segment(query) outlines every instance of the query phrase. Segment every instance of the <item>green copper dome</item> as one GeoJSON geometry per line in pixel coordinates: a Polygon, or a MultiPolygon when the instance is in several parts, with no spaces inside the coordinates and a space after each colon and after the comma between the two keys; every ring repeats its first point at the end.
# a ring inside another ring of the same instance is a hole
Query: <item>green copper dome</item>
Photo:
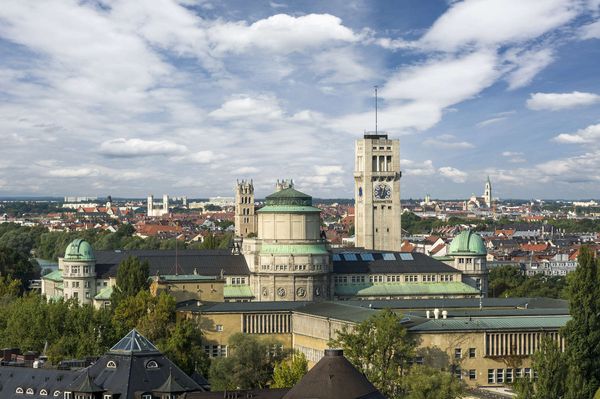
{"type": "Polygon", "coordinates": [[[94,261],[95,259],[93,251],[91,245],[86,241],[82,239],[76,239],[67,246],[65,253],[64,260],[71,261],[94,261]]]}
{"type": "Polygon", "coordinates": [[[320,209],[312,206],[312,197],[294,189],[295,188],[288,188],[276,192],[266,197],[265,206],[257,211],[257,213],[318,213],[322,211],[320,209]]]}
{"type": "Polygon", "coordinates": [[[485,256],[487,252],[486,248],[482,239],[479,235],[475,233],[470,230],[464,230],[457,236],[452,240],[448,253],[448,255],[462,255],[485,256]]]}

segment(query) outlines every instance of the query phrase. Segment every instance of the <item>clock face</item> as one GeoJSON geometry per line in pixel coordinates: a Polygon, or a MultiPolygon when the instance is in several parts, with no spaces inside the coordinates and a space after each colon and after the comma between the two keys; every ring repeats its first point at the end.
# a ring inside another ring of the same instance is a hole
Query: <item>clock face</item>
{"type": "Polygon", "coordinates": [[[374,191],[374,197],[377,199],[389,199],[391,196],[391,187],[388,185],[384,183],[380,183],[375,186],[374,191]]]}

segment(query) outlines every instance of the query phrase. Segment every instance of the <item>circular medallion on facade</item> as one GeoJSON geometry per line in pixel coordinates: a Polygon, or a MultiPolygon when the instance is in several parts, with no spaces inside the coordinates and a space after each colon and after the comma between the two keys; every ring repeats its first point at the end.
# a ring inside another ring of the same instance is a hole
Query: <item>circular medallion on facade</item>
{"type": "Polygon", "coordinates": [[[298,297],[305,297],[306,293],[306,292],[305,288],[301,287],[299,287],[296,292],[298,297]]]}
{"type": "Polygon", "coordinates": [[[268,289],[267,287],[263,287],[262,291],[262,295],[266,297],[269,294],[268,289]]]}
{"type": "Polygon", "coordinates": [[[286,293],[286,292],[285,288],[281,287],[280,286],[277,290],[277,294],[281,297],[285,297],[286,293]]]}

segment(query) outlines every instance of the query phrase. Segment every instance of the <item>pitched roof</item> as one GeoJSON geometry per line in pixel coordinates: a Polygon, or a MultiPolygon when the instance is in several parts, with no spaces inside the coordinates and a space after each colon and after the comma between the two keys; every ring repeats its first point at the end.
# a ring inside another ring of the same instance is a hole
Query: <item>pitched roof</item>
{"type": "Polygon", "coordinates": [[[421,253],[414,252],[410,253],[369,251],[346,251],[334,252],[333,261],[333,272],[337,274],[375,273],[458,273],[458,270],[442,262],[421,253]]]}
{"type": "Polygon", "coordinates": [[[306,398],[317,399],[385,399],[383,395],[369,382],[367,378],[356,369],[343,355],[343,351],[339,349],[327,349],[324,356],[282,399],[302,399],[306,398]]]}
{"type": "Polygon", "coordinates": [[[128,334],[123,337],[120,341],[111,348],[109,352],[122,354],[125,353],[159,353],[158,349],[148,340],[143,336],[135,329],[132,329],[128,334]]]}

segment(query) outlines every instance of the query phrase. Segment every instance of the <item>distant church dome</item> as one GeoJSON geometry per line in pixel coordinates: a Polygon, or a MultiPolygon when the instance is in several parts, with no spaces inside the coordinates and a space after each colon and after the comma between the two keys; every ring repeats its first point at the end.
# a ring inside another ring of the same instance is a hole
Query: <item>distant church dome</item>
{"type": "Polygon", "coordinates": [[[91,245],[86,241],[82,239],[76,239],[67,246],[65,253],[64,260],[71,261],[94,261],[95,259],[93,251],[91,245]]]}
{"type": "Polygon", "coordinates": [[[448,255],[461,255],[484,256],[488,253],[481,237],[470,230],[464,230],[452,240],[449,248],[448,255]]]}

